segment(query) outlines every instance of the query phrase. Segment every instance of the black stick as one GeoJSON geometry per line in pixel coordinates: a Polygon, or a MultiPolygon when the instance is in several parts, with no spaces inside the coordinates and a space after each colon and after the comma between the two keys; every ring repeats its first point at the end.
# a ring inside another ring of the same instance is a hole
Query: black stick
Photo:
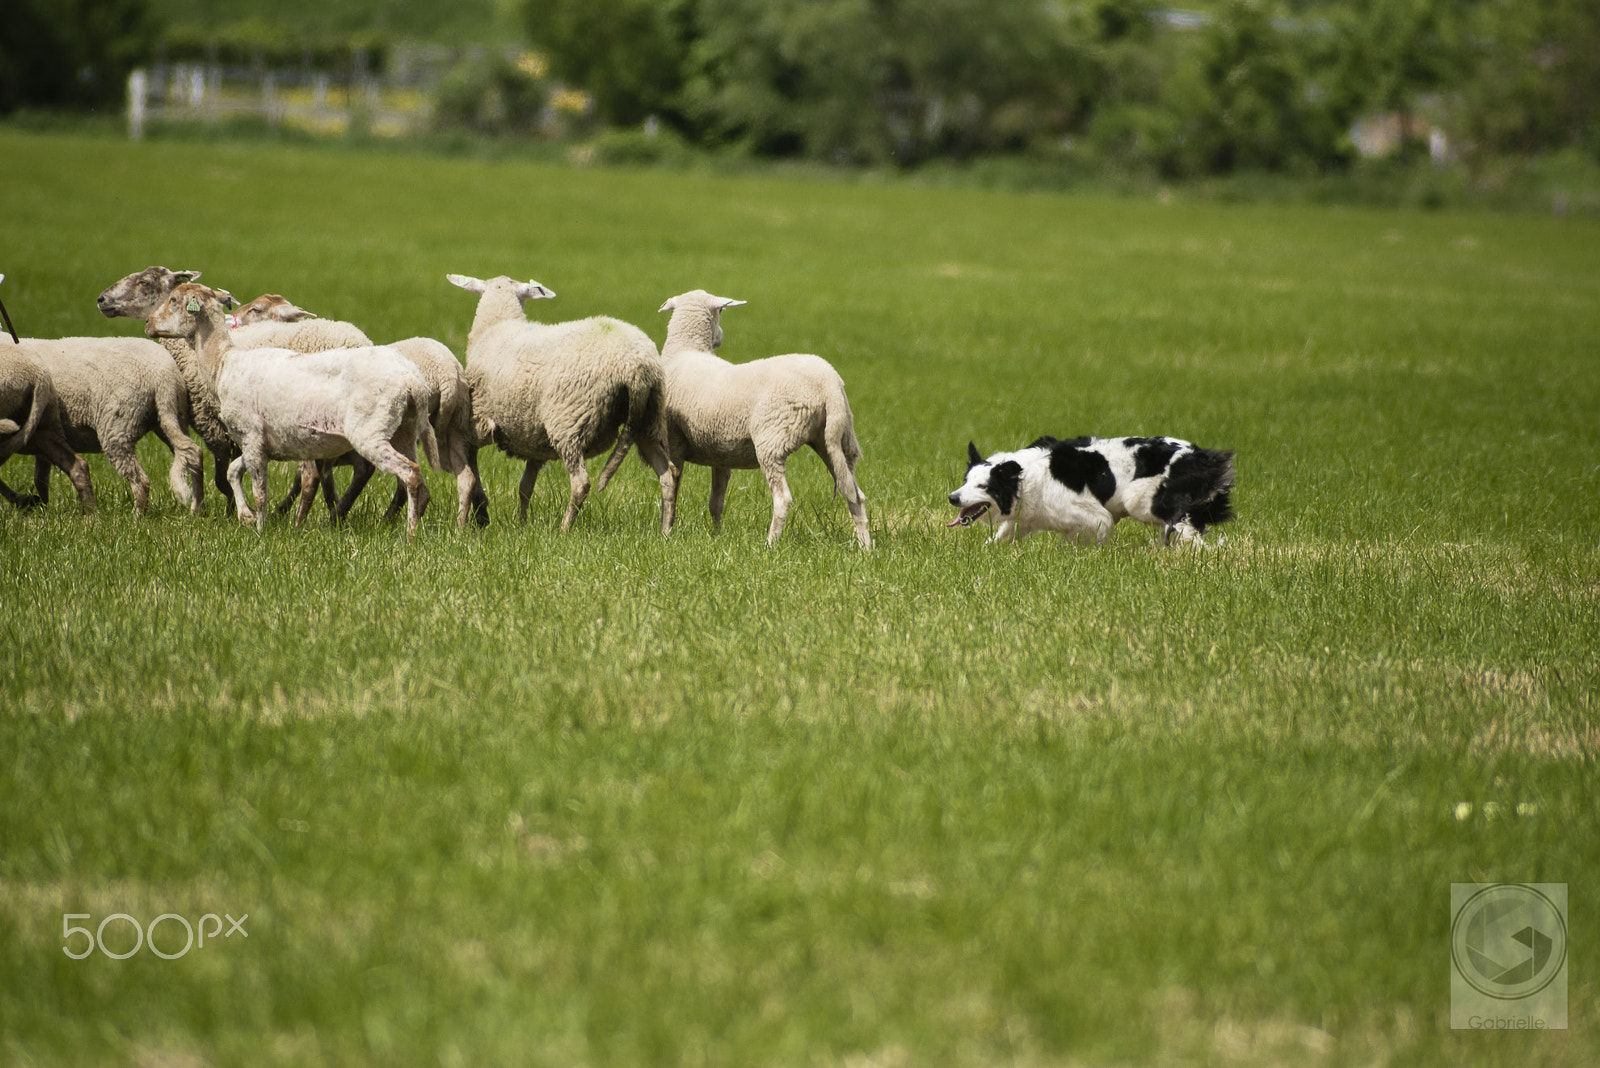
{"type": "Polygon", "coordinates": [[[3,319],[6,329],[12,338],[13,342],[20,345],[20,340],[17,335],[10,319],[9,315],[4,308],[3,301],[0,301],[0,319],[3,319]]]}

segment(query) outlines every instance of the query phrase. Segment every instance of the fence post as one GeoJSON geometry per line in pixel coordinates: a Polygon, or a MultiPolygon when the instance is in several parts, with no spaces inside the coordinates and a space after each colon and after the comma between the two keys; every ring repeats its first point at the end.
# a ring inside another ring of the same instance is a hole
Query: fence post
{"type": "Polygon", "coordinates": [[[275,75],[271,72],[267,72],[263,79],[262,87],[263,105],[269,127],[275,131],[279,128],[281,114],[277,101],[276,94],[275,75]]]}
{"type": "Polygon", "coordinates": [[[141,140],[143,136],[146,111],[147,74],[143,68],[136,68],[129,75],[127,91],[128,99],[128,113],[129,135],[131,140],[141,140]]]}

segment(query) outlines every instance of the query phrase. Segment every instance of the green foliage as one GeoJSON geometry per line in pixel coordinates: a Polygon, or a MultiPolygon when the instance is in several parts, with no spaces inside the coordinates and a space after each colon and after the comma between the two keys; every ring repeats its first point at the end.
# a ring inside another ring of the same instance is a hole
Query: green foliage
{"type": "Polygon", "coordinates": [[[571,81],[594,95],[602,118],[617,125],[635,125],[652,114],[671,113],[684,75],[688,33],[687,21],[693,0],[528,0],[523,8],[525,30],[531,43],[549,53],[556,76],[571,81]]]}
{"type": "Polygon", "coordinates": [[[359,68],[368,73],[378,73],[387,66],[389,40],[372,30],[350,35],[310,35],[293,25],[252,16],[238,21],[201,26],[180,25],[167,28],[161,35],[159,47],[161,57],[170,62],[200,62],[252,68],[307,68],[347,77],[359,68]]]}
{"type": "Polygon", "coordinates": [[[533,133],[537,131],[549,96],[548,86],[542,78],[501,53],[489,53],[466,59],[450,70],[438,87],[434,118],[436,126],[443,129],[460,129],[479,134],[533,133]]]}
{"type": "Polygon", "coordinates": [[[596,93],[604,119],[628,126],[658,114],[703,146],[738,146],[751,153],[835,161],[906,164],[995,153],[1031,153],[1083,168],[1141,170],[1173,176],[1252,170],[1307,174],[1342,169],[1352,160],[1346,131],[1359,115],[1398,112],[1415,142],[1425,121],[1474,151],[1539,150],[1593,144],[1600,73],[1600,8],[1574,0],[1457,5],[1435,0],[1360,0],[1352,4],[1247,0],[1203,4],[1197,17],[1165,11],[1147,0],[1084,0],[1051,4],[1014,0],[976,4],[947,0],[681,0],[663,6],[636,0],[527,0],[529,37],[550,52],[559,75],[596,93]]]}
{"type": "Polygon", "coordinates": [[[120,106],[128,73],[150,53],[158,27],[149,0],[18,0],[7,4],[0,40],[0,116],[24,108],[85,110],[120,106]]]}
{"type": "Polygon", "coordinates": [[[1343,161],[1344,116],[1310,99],[1310,78],[1296,37],[1274,25],[1271,9],[1256,0],[1235,0],[1202,31],[1195,71],[1179,73],[1165,96],[1183,131],[1171,148],[1166,167],[1174,174],[1217,174],[1239,170],[1314,173],[1343,161]]]}
{"type": "Polygon", "coordinates": [[[429,0],[275,0],[268,10],[257,0],[148,0],[169,28],[187,38],[211,35],[224,39],[235,36],[240,26],[255,26],[252,35],[266,42],[289,39],[315,47],[334,41],[363,40],[426,41],[449,45],[501,42],[516,26],[501,13],[506,5],[498,0],[452,0],[447,4],[429,0]]]}
{"type": "Polygon", "coordinates": [[[1571,146],[1600,161],[1600,7],[1582,0],[1536,0],[1509,7],[1489,5],[1476,9],[1470,27],[1474,58],[1471,77],[1459,85],[1461,128],[1476,157],[1484,160],[1500,154],[1542,152],[1571,146]]]}

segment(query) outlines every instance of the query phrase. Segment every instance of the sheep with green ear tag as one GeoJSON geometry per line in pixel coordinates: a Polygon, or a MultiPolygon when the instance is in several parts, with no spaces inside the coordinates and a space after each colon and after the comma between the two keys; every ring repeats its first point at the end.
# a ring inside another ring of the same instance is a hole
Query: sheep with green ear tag
{"type": "MultiPolygon", "coordinates": [[[[194,426],[215,462],[214,483],[231,509],[233,490],[226,477],[226,466],[240,453],[222,421],[215,392],[198,367],[195,349],[187,338],[161,338],[161,342],[178,366],[188,392],[194,426]]],[[[321,319],[294,308],[298,315],[267,315],[275,321],[233,331],[234,347],[276,347],[308,352],[331,348],[371,346],[372,342],[358,327],[344,321],[321,319]]],[[[160,266],[151,266],[128,275],[109,286],[97,297],[97,308],[108,318],[120,316],[146,320],[178,285],[199,280],[200,270],[173,270],[160,266]]],[[[240,309],[240,314],[250,319],[249,310],[258,306],[265,308],[279,302],[292,308],[284,298],[266,294],[240,309]]],[[[331,491],[325,495],[331,512],[335,503],[331,491]]],[[[315,477],[315,469],[305,473],[315,477]]]]}
{"type": "Polygon", "coordinates": [[[414,458],[419,443],[433,466],[439,466],[436,440],[429,419],[429,387],[415,365],[392,347],[382,346],[303,353],[281,348],[243,349],[234,347],[225,314],[232,298],[192,281],[177,286],[147,320],[146,332],[154,337],[187,337],[194,343],[199,371],[218,398],[220,415],[241,454],[227,469],[241,520],[261,528],[265,521],[268,460],[320,461],[334,459],[353,449],[379,470],[395,475],[405,484],[408,498],[407,531],[414,536],[430,495],[414,458]],[[247,468],[251,476],[255,509],[246,504],[242,476],[247,468]]]}

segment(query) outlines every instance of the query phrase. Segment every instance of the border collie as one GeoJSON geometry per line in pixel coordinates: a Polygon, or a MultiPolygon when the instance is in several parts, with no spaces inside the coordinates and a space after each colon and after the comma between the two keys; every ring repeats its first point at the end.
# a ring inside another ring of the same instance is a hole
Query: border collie
{"type": "Polygon", "coordinates": [[[964,483],[949,495],[949,503],[961,511],[950,527],[969,525],[993,508],[1000,520],[990,542],[1022,539],[1037,531],[1052,530],[1075,542],[1103,544],[1115,523],[1127,516],[1157,529],[1162,543],[1203,543],[1206,528],[1233,518],[1230,494],[1235,475],[1231,452],[1205,449],[1172,437],[1076,438],[1062,441],[1046,435],[1022,450],[983,457],[973,442],[968,447],[969,464],[964,483]]]}

